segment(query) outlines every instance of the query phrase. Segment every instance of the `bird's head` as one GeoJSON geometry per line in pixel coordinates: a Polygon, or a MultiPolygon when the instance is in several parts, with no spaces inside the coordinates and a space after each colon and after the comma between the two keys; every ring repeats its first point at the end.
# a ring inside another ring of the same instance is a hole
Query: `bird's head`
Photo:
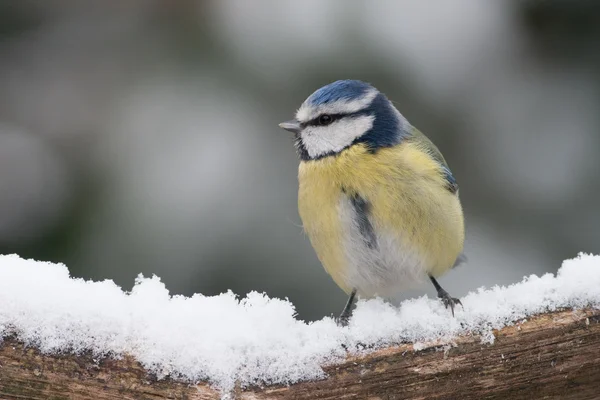
{"type": "Polygon", "coordinates": [[[308,97],[302,104],[296,113],[295,119],[279,124],[280,127],[295,134],[296,146],[299,155],[302,160],[312,160],[335,155],[356,144],[363,143],[370,151],[375,152],[379,148],[392,146],[400,142],[403,136],[407,125],[406,121],[390,102],[385,95],[369,84],[358,80],[340,80],[320,88],[308,97]]]}

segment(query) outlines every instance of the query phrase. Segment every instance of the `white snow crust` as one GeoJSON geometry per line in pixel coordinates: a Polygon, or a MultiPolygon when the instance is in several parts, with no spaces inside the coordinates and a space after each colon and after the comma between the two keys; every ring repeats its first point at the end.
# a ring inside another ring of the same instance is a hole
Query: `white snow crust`
{"type": "Polygon", "coordinates": [[[46,353],[78,353],[90,350],[96,357],[119,357],[126,353],[132,355],[146,368],[160,378],[167,376],[190,382],[207,381],[227,394],[238,381],[242,385],[296,382],[325,377],[321,366],[343,360],[351,352],[361,352],[396,343],[412,343],[416,349],[426,347],[425,343],[451,344],[458,335],[481,335],[483,343],[494,343],[493,330],[518,322],[534,314],[566,308],[600,307],[600,256],[580,254],[577,258],[565,261],[556,275],[530,276],[508,287],[480,288],[461,299],[465,309],[458,307],[454,318],[439,300],[422,297],[405,301],[397,308],[379,299],[359,301],[349,327],[341,328],[329,317],[308,324],[296,319],[294,306],[291,302],[252,292],[242,299],[230,292],[215,296],[171,296],[159,277],[145,278],[139,275],[131,292],[126,292],[111,281],[94,282],[71,278],[65,265],[23,259],[15,255],[0,256],[0,338],[11,336],[46,353]]]}

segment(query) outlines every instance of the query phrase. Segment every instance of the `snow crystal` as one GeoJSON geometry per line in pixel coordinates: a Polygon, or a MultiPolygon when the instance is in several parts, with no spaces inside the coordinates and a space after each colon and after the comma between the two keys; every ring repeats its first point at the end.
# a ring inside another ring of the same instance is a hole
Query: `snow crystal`
{"type": "Polygon", "coordinates": [[[565,308],[600,307],[600,256],[580,254],[577,258],[564,262],[557,275],[531,276],[512,286],[478,290],[461,299],[465,309],[458,307],[454,319],[437,299],[422,297],[405,301],[397,308],[379,299],[359,301],[349,327],[339,328],[330,317],[309,324],[295,319],[295,308],[289,301],[272,298],[254,291],[241,299],[229,292],[216,296],[171,296],[158,277],[138,277],[132,292],[125,292],[111,281],[94,282],[71,278],[64,265],[22,259],[15,255],[0,256],[0,337],[14,335],[26,344],[36,346],[45,353],[90,351],[97,357],[131,354],[152,373],[192,382],[204,380],[227,393],[238,382],[242,385],[273,383],[288,383],[324,377],[323,365],[343,360],[348,350],[369,349],[402,342],[415,344],[415,349],[423,348],[426,342],[450,343],[460,334],[477,334],[486,342],[494,342],[493,330],[513,323],[533,314],[565,308]]]}

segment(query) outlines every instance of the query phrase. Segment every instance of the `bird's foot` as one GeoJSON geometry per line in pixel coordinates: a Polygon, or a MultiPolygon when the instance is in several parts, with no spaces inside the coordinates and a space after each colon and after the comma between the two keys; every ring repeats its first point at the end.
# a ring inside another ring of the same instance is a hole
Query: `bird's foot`
{"type": "Polygon", "coordinates": [[[442,290],[438,291],[438,296],[442,301],[446,309],[450,307],[452,314],[453,318],[454,316],[454,309],[457,304],[461,306],[464,311],[464,307],[461,302],[458,298],[454,298],[449,295],[449,293],[442,289],[442,290]]]}
{"type": "Polygon", "coordinates": [[[348,326],[350,318],[350,315],[345,315],[343,314],[338,317],[334,318],[335,321],[337,325],[341,327],[344,327],[348,326]]]}
{"type": "Polygon", "coordinates": [[[335,318],[336,324],[341,327],[346,327],[348,324],[353,312],[352,308],[356,294],[357,294],[357,289],[352,289],[347,302],[343,310],[338,318],[335,318]]]}

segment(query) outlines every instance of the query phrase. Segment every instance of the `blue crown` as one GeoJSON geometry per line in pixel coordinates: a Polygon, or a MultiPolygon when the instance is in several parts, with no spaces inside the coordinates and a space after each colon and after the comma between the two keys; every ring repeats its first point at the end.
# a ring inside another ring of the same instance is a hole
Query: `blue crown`
{"type": "Polygon", "coordinates": [[[348,100],[348,101],[360,98],[365,95],[367,91],[374,89],[371,85],[365,82],[357,80],[339,80],[337,81],[322,87],[309,96],[307,103],[316,106],[340,100],[348,100]]]}

